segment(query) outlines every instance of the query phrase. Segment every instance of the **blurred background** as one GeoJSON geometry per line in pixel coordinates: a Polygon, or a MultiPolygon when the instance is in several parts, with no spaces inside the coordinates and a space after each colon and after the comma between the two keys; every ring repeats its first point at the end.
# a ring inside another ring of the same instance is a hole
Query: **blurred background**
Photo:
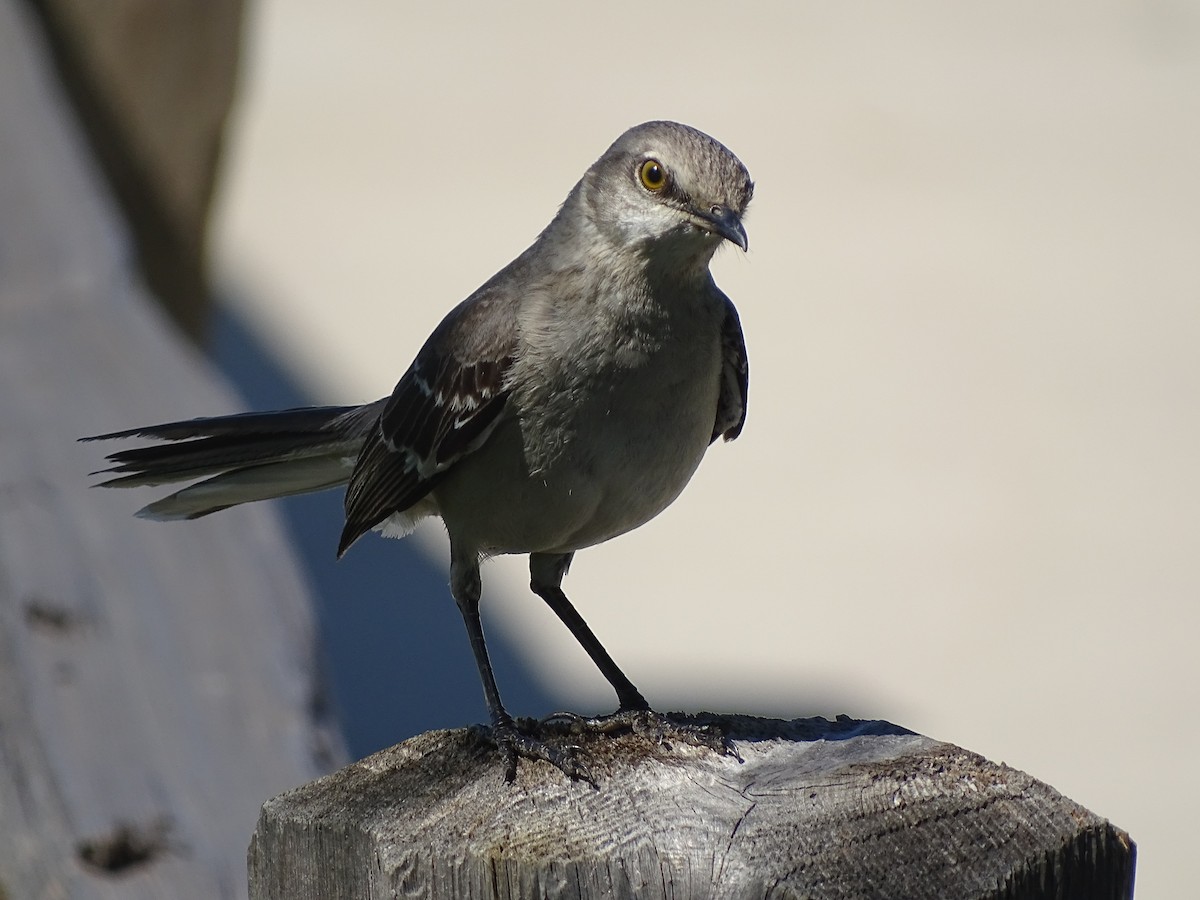
{"type": "MultiPolygon", "coordinates": [[[[246,67],[213,230],[216,266],[230,314],[255,334],[313,400],[358,403],[387,393],[440,316],[531,242],[583,170],[628,125],[670,117],[706,130],[739,154],[756,180],[748,256],[723,251],[713,273],[741,310],[751,359],[750,419],[739,442],[714,447],[682,499],[646,528],[579,555],[564,587],[602,640],[656,707],[885,718],[1026,770],[1129,830],[1138,843],[1141,896],[1182,895],[1189,820],[1200,792],[1177,782],[1180,765],[1200,756],[1200,656],[1195,648],[1200,602],[1200,8],[1188,2],[1035,4],[642,4],[413,7],[269,0],[252,6],[246,67]]],[[[439,525],[429,524],[412,543],[436,573],[415,575],[382,540],[364,541],[338,569],[364,564],[363,585],[320,575],[333,668],[353,750],[362,752],[425,727],[479,719],[484,712],[442,573],[446,558],[439,525]],[[398,681],[376,668],[432,648],[435,617],[448,642],[398,681]],[[407,724],[413,694],[436,697],[427,718],[407,724]]],[[[486,624],[523,670],[501,680],[515,711],[609,708],[608,686],[528,589],[523,558],[486,566],[486,624]],[[522,673],[538,696],[517,699],[522,673]]],[[[305,560],[326,558],[339,528],[334,511],[307,526],[321,534],[305,560]]]]}
{"type": "MultiPolygon", "coordinates": [[[[651,118],[674,118],[709,132],[740,156],[756,180],[748,254],[721,252],[713,274],[741,311],[751,362],[750,419],[737,443],[714,446],[685,495],[649,526],[578,556],[563,587],[608,649],[656,708],[882,718],[1021,768],[1129,831],[1138,844],[1140,897],[1186,895],[1190,825],[1200,792],[1182,772],[1199,755],[1200,495],[1200,7],[1185,0],[1043,4],[878,3],[430,4],[256,0],[245,9],[241,70],[219,170],[207,246],[216,304],[197,332],[248,408],[370,401],[389,392],[440,317],[532,241],[582,172],[626,127],[651,118]]],[[[335,566],[340,494],[280,503],[315,598],[333,700],[353,758],[427,729],[484,720],[485,710],[460,620],[446,588],[445,534],[432,522],[405,543],[369,536],[335,566]]],[[[523,557],[486,565],[484,615],[510,711],[535,716],[562,707],[601,713],[615,705],[606,683],[554,617],[529,591],[523,557]]],[[[114,427],[232,411],[149,407],[114,427]]],[[[188,525],[158,526],[188,541],[188,525]]]]}

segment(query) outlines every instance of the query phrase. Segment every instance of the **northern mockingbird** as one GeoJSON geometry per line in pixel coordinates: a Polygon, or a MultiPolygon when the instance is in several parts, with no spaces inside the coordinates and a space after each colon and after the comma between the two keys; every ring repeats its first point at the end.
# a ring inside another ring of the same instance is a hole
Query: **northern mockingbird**
{"type": "Polygon", "coordinates": [[[585,772],[572,758],[517,729],[501,701],[480,625],[480,559],[503,553],[529,553],[532,588],[566,625],[616,691],[620,712],[649,711],[648,702],[614,662],[560,588],[575,552],[637,528],[667,507],[685,487],[711,442],[738,437],[746,416],[748,366],[738,313],[710,276],[709,261],[724,241],[748,248],[742,220],[754,189],[746,168],[724,145],[690,126],[658,120],[629,129],[589,168],[534,244],[449,313],[430,336],[389,397],[361,406],[309,408],[195,419],[104,434],[87,440],[144,437],[176,442],[113,452],[107,488],[201,480],[140,510],[138,516],[161,520],[192,519],[247,502],[347,485],[339,556],[369,529],[400,538],[426,516],[442,517],[451,546],[450,589],[463,617],[484,689],[495,741],[506,758],[511,779],[518,756],[546,759],[573,776],[585,772]]]}

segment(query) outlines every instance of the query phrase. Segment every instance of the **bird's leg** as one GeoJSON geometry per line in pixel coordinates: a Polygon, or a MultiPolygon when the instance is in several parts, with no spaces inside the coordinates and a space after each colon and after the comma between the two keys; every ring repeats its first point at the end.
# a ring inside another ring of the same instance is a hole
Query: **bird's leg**
{"type": "Polygon", "coordinates": [[[560,586],[572,560],[572,554],[530,554],[531,589],[544,600],[571,632],[616,691],[619,702],[619,709],[612,715],[590,718],[562,712],[554,713],[541,721],[544,726],[558,721],[567,723],[570,728],[604,734],[641,733],[654,739],[659,743],[666,743],[673,739],[697,746],[707,747],[723,754],[738,756],[719,727],[707,724],[699,725],[653,711],[640,692],[623,673],[567,598],[560,586]]]}
{"type": "Polygon", "coordinates": [[[643,696],[616,664],[561,589],[561,582],[569,567],[573,554],[543,554],[535,553],[530,555],[531,590],[543,599],[570,631],[615,690],[619,701],[618,713],[650,711],[650,706],[643,696]]]}
{"type": "Polygon", "coordinates": [[[478,559],[473,554],[464,560],[452,553],[451,590],[464,621],[481,680],[491,720],[491,737],[504,756],[506,764],[505,778],[509,783],[515,779],[518,757],[550,762],[568,776],[594,783],[586,768],[571,756],[519,731],[502,703],[485,642],[479,611],[481,587],[478,559]]]}

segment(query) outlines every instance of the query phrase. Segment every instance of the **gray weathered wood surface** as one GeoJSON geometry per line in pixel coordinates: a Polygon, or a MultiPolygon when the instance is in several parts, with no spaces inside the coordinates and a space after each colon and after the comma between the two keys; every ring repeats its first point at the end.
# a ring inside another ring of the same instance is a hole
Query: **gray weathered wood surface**
{"type": "Polygon", "coordinates": [[[338,741],[315,718],[314,632],[307,591],[271,509],[253,509],[178,529],[132,519],[139,498],[123,492],[89,490],[87,472],[101,465],[99,447],[74,442],[81,435],[172,417],[233,410],[236,401],[210,377],[198,355],[176,333],[139,284],[126,233],[68,112],[25,1],[0,0],[0,898],[232,899],[246,896],[245,849],[262,799],[326,771],[343,758],[338,741]]]}
{"type": "Polygon", "coordinates": [[[72,106],[121,211],[142,276],[157,300],[192,338],[199,339],[206,333],[210,303],[205,262],[207,222],[224,135],[224,122],[232,102],[240,55],[243,0],[105,0],[24,0],[35,12],[55,61],[54,72],[72,106]]]}
{"type": "Polygon", "coordinates": [[[667,748],[642,735],[572,737],[597,777],[598,787],[568,780],[546,763],[521,763],[515,784],[505,784],[499,756],[473,730],[426,733],[272,800],[264,806],[250,851],[252,900],[313,900],[395,898],[607,898],[736,900],[740,898],[1048,898],[1088,900],[1132,897],[1134,848],[1127,834],[1022,772],[990,762],[973,753],[878,722],[812,719],[784,721],[728,717],[742,761],[689,745],[667,748]]]}

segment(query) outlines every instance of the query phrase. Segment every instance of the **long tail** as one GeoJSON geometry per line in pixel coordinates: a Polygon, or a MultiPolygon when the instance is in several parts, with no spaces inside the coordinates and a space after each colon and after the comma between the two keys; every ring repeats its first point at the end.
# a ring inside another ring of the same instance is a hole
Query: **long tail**
{"type": "Polygon", "coordinates": [[[139,510],[137,516],[158,520],[194,519],[242,503],[334,488],[348,481],[363,441],[377,422],[384,400],[362,406],[304,408],[206,418],[162,424],[82,438],[87,441],[143,437],[173,442],[118,451],[106,457],[114,466],[91,474],[117,474],[98,487],[133,487],[193,481],[197,482],[139,510]]]}

